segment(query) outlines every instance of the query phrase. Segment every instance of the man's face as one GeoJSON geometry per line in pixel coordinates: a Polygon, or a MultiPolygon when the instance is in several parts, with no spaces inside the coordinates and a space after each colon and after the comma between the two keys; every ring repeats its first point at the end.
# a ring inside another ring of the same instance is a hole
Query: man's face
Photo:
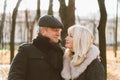
{"type": "Polygon", "coordinates": [[[49,38],[51,42],[55,43],[59,43],[57,42],[59,41],[61,37],[61,33],[62,29],[60,28],[51,28],[47,27],[42,31],[43,35],[44,36],[45,36],[49,38]]]}

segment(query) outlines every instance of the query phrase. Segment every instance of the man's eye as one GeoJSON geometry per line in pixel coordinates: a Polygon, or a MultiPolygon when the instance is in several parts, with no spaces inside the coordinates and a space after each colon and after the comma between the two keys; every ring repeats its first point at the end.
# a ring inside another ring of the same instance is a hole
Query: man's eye
{"type": "Polygon", "coordinates": [[[56,32],[60,30],[54,29],[53,30],[53,31],[57,31],[56,32]]]}

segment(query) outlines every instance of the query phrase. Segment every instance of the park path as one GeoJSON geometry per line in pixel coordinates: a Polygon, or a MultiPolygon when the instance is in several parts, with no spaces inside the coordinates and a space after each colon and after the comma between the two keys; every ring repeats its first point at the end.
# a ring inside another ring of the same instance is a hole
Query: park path
{"type": "Polygon", "coordinates": [[[106,80],[120,80],[120,63],[109,63],[111,64],[107,64],[107,71],[108,69],[107,75],[108,79],[106,80]]]}

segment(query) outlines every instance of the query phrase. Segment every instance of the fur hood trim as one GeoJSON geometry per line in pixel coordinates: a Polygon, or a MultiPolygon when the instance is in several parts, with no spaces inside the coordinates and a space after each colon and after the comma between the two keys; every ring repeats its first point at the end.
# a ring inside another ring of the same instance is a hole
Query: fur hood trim
{"type": "Polygon", "coordinates": [[[92,45],[91,45],[90,49],[85,60],[79,65],[78,66],[74,66],[69,58],[63,57],[63,69],[61,73],[61,75],[65,80],[69,80],[72,79],[73,80],[79,77],[86,69],[91,63],[92,61],[98,57],[100,52],[99,51],[99,50],[96,46],[92,45]]]}

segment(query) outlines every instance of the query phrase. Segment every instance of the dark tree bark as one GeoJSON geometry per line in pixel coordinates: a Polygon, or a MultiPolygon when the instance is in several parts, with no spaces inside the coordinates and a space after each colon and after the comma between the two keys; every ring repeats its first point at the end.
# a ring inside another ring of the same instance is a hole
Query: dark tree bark
{"type": "Polygon", "coordinates": [[[41,14],[40,9],[40,0],[37,0],[37,9],[36,16],[36,20],[37,22],[41,14]]]}
{"type": "Polygon", "coordinates": [[[4,12],[6,12],[7,0],[5,0],[4,3],[4,11],[3,12],[1,21],[0,26],[0,44],[2,44],[1,47],[2,46],[3,48],[3,43],[2,43],[3,41],[3,31],[5,19],[6,13],[4,12]]]}
{"type": "MultiPolygon", "coordinates": [[[[67,32],[68,27],[69,27],[75,24],[75,0],[69,0],[68,6],[66,6],[65,0],[59,0],[60,4],[59,14],[62,22],[64,24],[64,28],[62,32],[62,39],[65,39],[67,32]]],[[[63,44],[64,46],[65,42],[64,40],[62,44],[63,44]]]]}
{"type": "Polygon", "coordinates": [[[15,32],[16,20],[18,9],[20,4],[22,0],[18,0],[18,1],[13,11],[12,18],[12,26],[10,38],[10,54],[11,54],[10,58],[10,62],[11,62],[14,56],[14,45],[15,41],[14,43],[15,37],[15,32]]]}
{"type": "Polygon", "coordinates": [[[40,16],[40,12],[41,14],[40,9],[40,0],[37,0],[37,8],[36,15],[33,21],[31,22],[29,23],[31,23],[30,26],[30,43],[32,41],[33,35],[34,26],[36,22],[37,22],[40,16]]]}
{"type": "Polygon", "coordinates": [[[53,0],[48,0],[50,1],[49,4],[48,15],[53,15],[53,0]]]}
{"type": "Polygon", "coordinates": [[[30,25],[29,27],[28,15],[28,11],[26,9],[25,12],[25,20],[27,31],[27,41],[28,43],[30,39],[29,38],[29,29],[30,25]]]}
{"type": "MultiPolygon", "coordinates": [[[[104,1],[106,0],[98,0],[98,3],[100,11],[100,21],[98,26],[99,38],[99,46],[100,52],[101,60],[104,66],[105,70],[105,74],[107,75],[107,68],[106,64],[107,66],[106,59],[106,42],[105,31],[107,18],[107,14],[105,6],[105,2],[104,1]]],[[[107,76],[106,77],[107,79],[107,76]]]]}
{"type": "Polygon", "coordinates": [[[114,37],[115,41],[114,46],[114,51],[115,55],[113,56],[117,57],[117,53],[118,45],[117,40],[117,36],[118,30],[117,32],[118,26],[118,0],[117,0],[116,13],[116,21],[115,22],[116,26],[114,30],[114,37]]]}

